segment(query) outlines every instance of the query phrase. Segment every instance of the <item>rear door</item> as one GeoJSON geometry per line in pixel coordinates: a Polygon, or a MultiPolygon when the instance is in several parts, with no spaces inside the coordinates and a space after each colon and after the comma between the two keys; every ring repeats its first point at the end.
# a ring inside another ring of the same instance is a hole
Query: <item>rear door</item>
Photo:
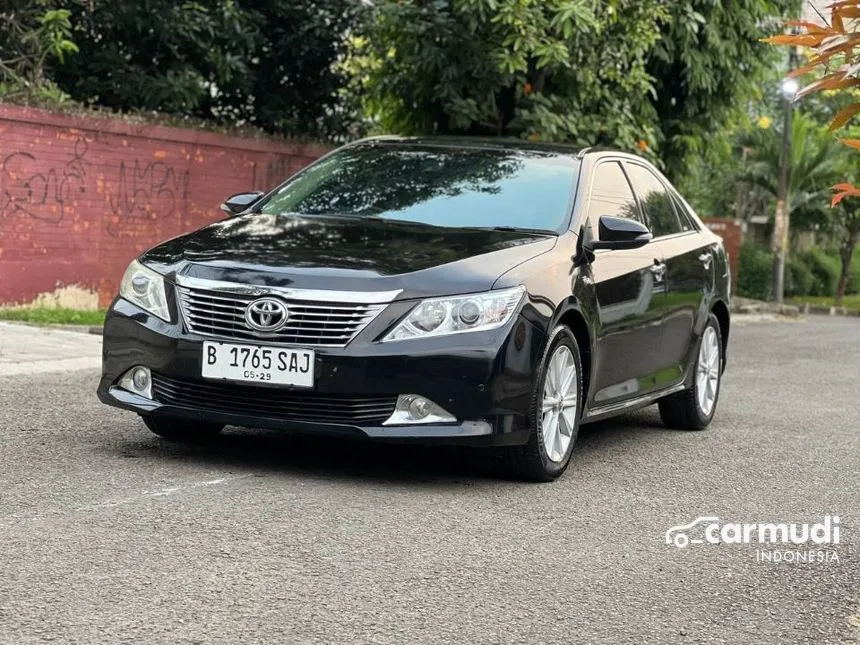
{"type": "Polygon", "coordinates": [[[714,262],[708,242],[685,212],[679,210],[680,205],[663,179],[647,166],[626,160],[625,166],[644,213],[647,223],[654,237],[653,243],[658,248],[666,267],[665,285],[667,293],[666,306],[662,318],[661,370],[658,376],[658,384],[664,387],[678,383],[682,380],[697,338],[699,322],[707,317],[708,292],[713,289],[714,262]]]}
{"type": "MultiPolygon", "coordinates": [[[[661,339],[660,323],[665,302],[663,279],[663,264],[656,245],[649,243],[639,249],[623,250],[597,250],[590,266],[596,299],[596,309],[599,323],[596,334],[596,349],[593,368],[592,404],[600,406],[647,394],[655,388],[654,374],[660,367],[661,339]]],[[[593,171],[584,234],[597,240],[599,217],[606,215],[624,217],[643,222],[642,216],[631,186],[618,160],[602,160],[593,171]]]]}

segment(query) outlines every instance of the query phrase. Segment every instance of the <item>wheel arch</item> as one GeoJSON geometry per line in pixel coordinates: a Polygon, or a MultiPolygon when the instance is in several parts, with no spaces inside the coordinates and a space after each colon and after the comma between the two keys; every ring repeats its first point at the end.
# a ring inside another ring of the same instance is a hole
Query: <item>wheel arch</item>
{"type": "Polygon", "coordinates": [[[566,326],[574,336],[579,347],[583,384],[583,399],[587,400],[591,383],[593,360],[593,352],[592,339],[588,329],[588,324],[584,315],[576,307],[571,307],[561,312],[557,319],[557,324],[566,326]]]}
{"type": "Polygon", "coordinates": [[[730,328],[730,315],[729,310],[725,302],[721,300],[717,300],[712,304],[711,311],[717,319],[720,327],[721,346],[722,358],[722,369],[725,370],[727,350],[730,328]]]}

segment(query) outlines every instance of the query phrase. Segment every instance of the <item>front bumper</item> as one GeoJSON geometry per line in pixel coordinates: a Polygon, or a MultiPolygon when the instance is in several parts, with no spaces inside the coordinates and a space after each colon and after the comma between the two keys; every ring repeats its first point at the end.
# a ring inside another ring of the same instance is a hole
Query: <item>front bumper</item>
{"type": "Polygon", "coordinates": [[[546,339],[542,331],[520,316],[514,318],[504,328],[492,331],[385,343],[361,342],[359,338],[343,348],[315,347],[315,381],[313,391],[267,385],[205,380],[201,378],[202,341],[213,339],[187,332],[181,322],[165,323],[124,300],[118,299],[109,312],[104,325],[103,371],[97,395],[106,404],[148,415],[195,419],[226,424],[301,432],[364,437],[377,440],[442,442],[499,445],[524,443],[527,439],[527,421],[535,367],[546,339]],[[458,419],[456,423],[432,425],[382,425],[383,417],[352,419],[333,412],[331,420],[319,411],[326,404],[337,410],[353,409],[342,401],[358,401],[357,406],[378,406],[378,402],[408,393],[424,396],[439,404],[458,419]],[[137,365],[148,367],[162,386],[154,388],[154,400],[121,389],[117,383],[124,372],[137,365]]]}

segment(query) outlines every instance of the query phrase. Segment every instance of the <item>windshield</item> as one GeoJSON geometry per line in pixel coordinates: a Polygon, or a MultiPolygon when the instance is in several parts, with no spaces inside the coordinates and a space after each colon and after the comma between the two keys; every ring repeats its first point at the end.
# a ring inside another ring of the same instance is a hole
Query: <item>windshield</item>
{"type": "Polygon", "coordinates": [[[261,213],[370,217],[450,227],[513,228],[555,231],[565,222],[579,164],[573,157],[529,151],[410,145],[375,144],[346,148],[318,162],[279,188],[259,209],[261,213]]]}

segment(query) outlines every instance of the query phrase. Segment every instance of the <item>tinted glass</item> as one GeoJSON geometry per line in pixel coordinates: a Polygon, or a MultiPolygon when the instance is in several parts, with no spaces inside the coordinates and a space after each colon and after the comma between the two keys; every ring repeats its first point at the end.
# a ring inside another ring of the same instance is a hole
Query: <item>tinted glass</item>
{"type": "Polygon", "coordinates": [[[673,191],[672,195],[674,204],[681,221],[681,226],[684,231],[693,231],[698,229],[695,219],[689,206],[680,195],[673,191]]]}
{"type": "Polygon", "coordinates": [[[642,218],[635,200],[633,191],[619,163],[615,162],[606,162],[598,165],[594,174],[588,210],[588,215],[594,236],[597,237],[599,217],[605,215],[627,218],[642,222],[642,218]]]}
{"type": "Polygon", "coordinates": [[[381,218],[450,227],[508,227],[555,230],[565,222],[579,164],[573,157],[530,152],[413,145],[378,144],[347,148],[321,161],[281,187],[261,208],[261,212],[271,214],[289,213],[381,218]]]}
{"type": "Polygon", "coordinates": [[[682,229],[670,195],[661,181],[649,170],[643,166],[636,164],[626,164],[630,179],[642,203],[646,216],[647,224],[655,238],[680,232],[682,229]]]}

